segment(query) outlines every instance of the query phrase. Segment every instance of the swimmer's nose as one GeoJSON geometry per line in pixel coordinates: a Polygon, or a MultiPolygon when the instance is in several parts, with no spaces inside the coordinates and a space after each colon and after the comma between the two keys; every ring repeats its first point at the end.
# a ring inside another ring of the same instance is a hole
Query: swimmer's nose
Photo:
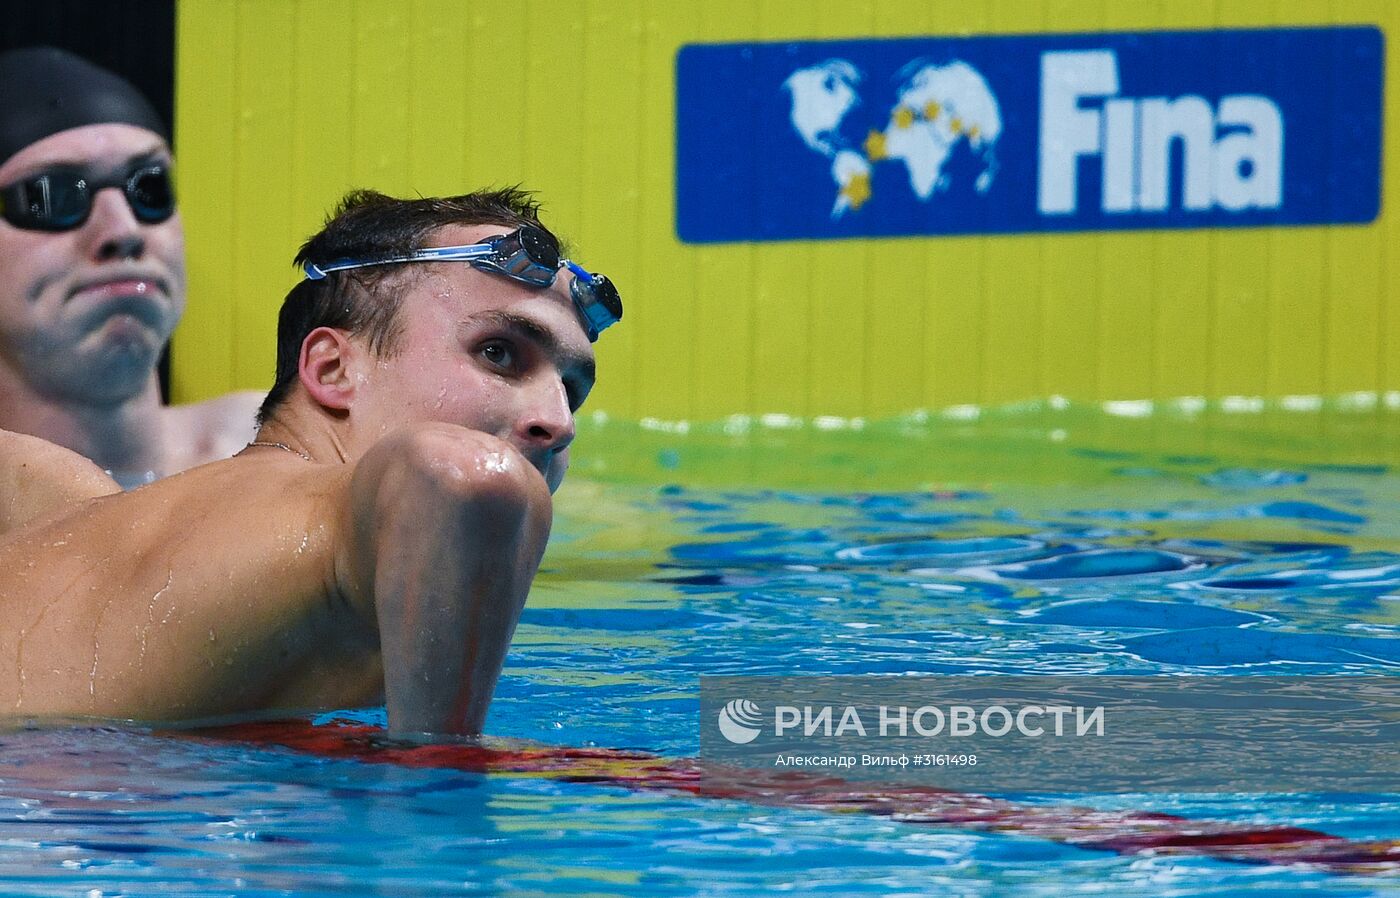
{"type": "Polygon", "coordinates": [[[83,226],[84,238],[89,245],[92,258],[98,261],[111,261],[140,258],[144,254],[146,242],[138,222],[121,190],[114,188],[105,188],[97,192],[93,199],[93,206],[88,219],[83,226]]]}
{"type": "Polygon", "coordinates": [[[517,440],[526,450],[526,454],[534,464],[542,470],[548,466],[553,455],[565,449],[575,437],[574,415],[563,382],[556,377],[543,382],[533,394],[528,407],[517,423],[517,440]]]}

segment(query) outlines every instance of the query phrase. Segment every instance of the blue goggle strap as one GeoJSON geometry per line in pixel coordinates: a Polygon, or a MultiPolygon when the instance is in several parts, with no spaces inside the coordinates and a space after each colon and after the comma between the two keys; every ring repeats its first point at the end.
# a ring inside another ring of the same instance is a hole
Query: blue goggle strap
{"type": "MultiPolygon", "coordinates": [[[[306,280],[318,281],[335,272],[380,265],[414,262],[433,262],[466,261],[523,282],[545,287],[554,280],[552,272],[547,282],[513,273],[501,265],[495,242],[479,244],[426,248],[406,255],[374,259],[342,259],[320,265],[308,261],[302,266],[306,280]]],[[[619,320],[597,300],[595,290],[602,279],[571,260],[565,259],[560,262],[560,268],[566,267],[576,276],[570,291],[572,301],[586,322],[590,341],[596,341],[599,332],[619,320]]]]}
{"type": "Polygon", "coordinates": [[[496,254],[496,247],[492,244],[475,244],[469,245],[425,248],[406,255],[386,258],[368,259],[340,259],[321,265],[308,261],[302,267],[307,280],[322,280],[331,273],[341,271],[380,265],[413,262],[462,261],[474,261],[488,258],[496,254]]]}

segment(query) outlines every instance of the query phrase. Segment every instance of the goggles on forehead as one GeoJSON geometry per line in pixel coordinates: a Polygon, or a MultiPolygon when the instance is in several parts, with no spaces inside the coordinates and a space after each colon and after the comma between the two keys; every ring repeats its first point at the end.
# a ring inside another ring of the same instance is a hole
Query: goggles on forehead
{"type": "Polygon", "coordinates": [[[0,217],[15,227],[28,230],[59,232],[78,228],[88,220],[97,192],[110,187],[120,188],[135,218],[142,223],[153,224],[167,221],[175,211],[175,201],[168,167],[161,164],[144,163],[123,173],[103,178],[72,168],[58,168],[31,176],[0,188],[0,217]]]}
{"type": "Polygon", "coordinates": [[[603,275],[589,272],[572,261],[560,258],[558,247],[545,231],[531,226],[523,226],[509,233],[490,238],[478,244],[425,248],[405,255],[365,259],[341,259],[322,264],[308,262],[302,265],[306,280],[321,280],[335,272],[380,265],[420,262],[464,261],[481,270],[502,275],[537,288],[550,286],[561,269],[567,268],[575,275],[570,284],[570,296],[584,323],[590,342],[596,342],[600,332],[622,318],[622,304],[616,287],[603,275]]]}

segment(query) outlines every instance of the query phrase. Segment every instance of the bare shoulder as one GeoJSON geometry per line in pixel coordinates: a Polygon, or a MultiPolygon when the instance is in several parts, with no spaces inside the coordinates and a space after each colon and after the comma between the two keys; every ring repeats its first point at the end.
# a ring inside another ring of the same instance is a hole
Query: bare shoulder
{"type": "Polygon", "coordinates": [[[309,464],[293,456],[228,459],[164,478],[138,490],[92,499],[64,514],[0,539],[0,708],[19,707],[31,713],[166,718],[232,713],[255,707],[321,705],[321,689],[329,702],[364,700],[366,687],[347,671],[368,669],[364,646],[372,643],[372,625],[336,598],[332,566],[350,472],[348,466],[309,464]]]}
{"type": "Polygon", "coordinates": [[[238,391],[205,401],[166,408],[166,436],[174,468],[181,470],[230,457],[253,439],[257,429],[256,416],[265,394],[257,391],[238,391]]]}
{"type": "Polygon", "coordinates": [[[59,513],[85,500],[121,491],[118,485],[92,461],[75,452],[37,437],[0,430],[0,536],[16,528],[59,513]]]}

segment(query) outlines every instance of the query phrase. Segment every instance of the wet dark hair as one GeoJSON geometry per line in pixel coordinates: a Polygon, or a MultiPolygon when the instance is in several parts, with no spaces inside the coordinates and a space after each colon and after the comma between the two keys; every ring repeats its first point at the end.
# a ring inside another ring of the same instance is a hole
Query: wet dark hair
{"type": "MultiPolygon", "coordinates": [[[[529,192],[513,187],[438,198],[399,199],[369,190],[357,190],[347,194],[320,230],[303,244],[293,262],[299,268],[308,261],[319,263],[348,258],[370,258],[403,255],[423,248],[434,231],[449,225],[502,225],[503,233],[526,224],[549,231],[538,221],[539,206],[529,192]]],[[[289,394],[298,377],[300,351],[307,336],[318,327],[331,327],[364,337],[376,355],[393,355],[399,331],[398,310],[404,290],[423,274],[422,264],[376,266],[331,273],[323,280],[302,280],[288,292],[279,313],[275,380],[257,415],[259,423],[265,423],[289,394]]]]}

